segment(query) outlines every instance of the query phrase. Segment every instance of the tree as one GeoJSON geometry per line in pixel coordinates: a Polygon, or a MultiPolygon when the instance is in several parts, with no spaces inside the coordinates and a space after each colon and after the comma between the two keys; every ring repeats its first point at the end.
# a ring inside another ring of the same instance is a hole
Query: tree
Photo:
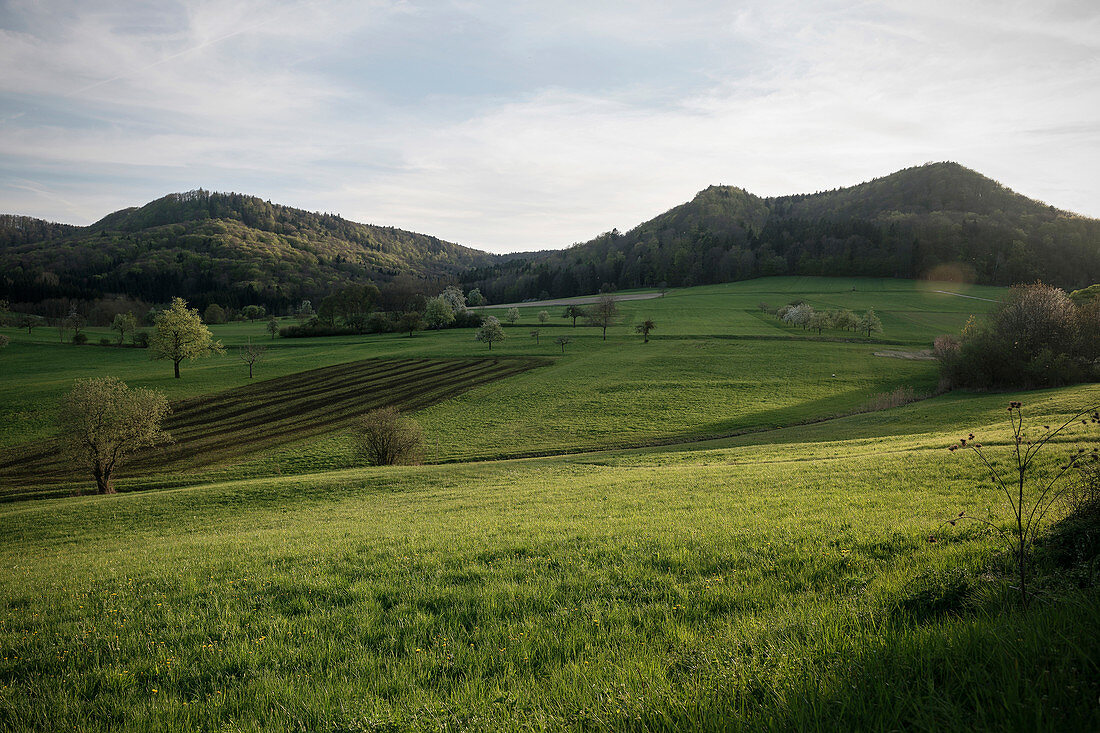
{"type": "Polygon", "coordinates": [[[319,307],[318,316],[321,321],[334,325],[337,319],[341,319],[344,323],[360,330],[355,324],[364,324],[377,303],[381,298],[381,292],[372,282],[360,285],[349,285],[331,294],[323,299],[319,307]]]}
{"type": "Polygon", "coordinates": [[[837,329],[853,331],[859,327],[859,317],[849,309],[843,309],[836,314],[834,320],[834,324],[837,329]]]}
{"type": "Polygon", "coordinates": [[[243,316],[253,322],[259,318],[263,318],[266,314],[266,307],[259,305],[247,305],[241,311],[243,316]]]}
{"type": "Polygon", "coordinates": [[[64,328],[73,331],[74,343],[77,336],[80,335],[87,322],[83,316],[77,312],[75,306],[72,306],[64,320],[64,328]]]}
{"type": "Polygon", "coordinates": [[[266,328],[270,335],[272,340],[273,340],[279,332],[279,325],[277,319],[273,316],[268,322],[266,328]]]}
{"type": "Polygon", "coordinates": [[[807,325],[811,330],[815,330],[820,335],[823,329],[827,328],[833,323],[834,319],[829,313],[819,311],[811,314],[808,320],[807,325]]]}
{"type": "Polygon", "coordinates": [[[238,355],[241,360],[249,366],[249,378],[253,379],[253,369],[254,365],[265,358],[266,354],[266,347],[253,345],[249,338],[245,347],[239,347],[238,355]]]}
{"type": "Polygon", "coordinates": [[[171,437],[161,426],[170,411],[169,403],[162,393],[145,389],[131,389],[116,377],[98,377],[76,380],[71,391],[64,398],[59,416],[60,437],[65,451],[75,463],[92,471],[99,494],[116,493],[112,481],[115,470],[124,458],[140,448],[170,441],[171,437]]]}
{"type": "Polygon", "coordinates": [[[572,319],[572,324],[574,328],[578,318],[582,318],[587,316],[587,312],[582,307],[571,305],[566,307],[562,317],[568,319],[572,319]]]}
{"type": "Polygon", "coordinates": [[[415,420],[403,416],[396,407],[389,406],[371,410],[357,422],[354,432],[355,438],[369,465],[381,466],[412,462],[416,459],[422,442],[422,433],[419,425],[415,420]]]}
{"type": "Polygon", "coordinates": [[[540,324],[545,324],[550,320],[550,315],[548,311],[544,310],[540,310],[537,315],[537,318],[540,324]]]}
{"type": "Polygon", "coordinates": [[[655,324],[651,319],[646,319],[635,327],[636,332],[643,335],[644,343],[648,343],[648,337],[650,332],[655,329],[655,324]]]}
{"type": "Polygon", "coordinates": [[[484,305],[486,303],[486,299],[478,288],[474,288],[467,294],[467,302],[469,306],[476,307],[484,305]]]}
{"type": "Polygon", "coordinates": [[[213,340],[211,332],[203,323],[196,309],[189,309],[184,299],[176,297],[170,307],[157,313],[154,333],[150,341],[153,359],[169,359],[173,362],[175,378],[180,378],[179,363],[185,359],[191,360],[225,352],[221,342],[213,340]]]}
{"type": "Polygon", "coordinates": [[[17,322],[17,326],[20,328],[26,328],[29,336],[31,335],[33,329],[43,325],[44,321],[41,317],[30,314],[21,314],[17,322]]]}
{"type": "Polygon", "coordinates": [[[126,333],[133,333],[137,328],[137,322],[135,317],[132,313],[116,314],[112,323],[111,328],[119,333],[119,340],[118,345],[122,346],[126,333]]]}
{"type": "Polygon", "coordinates": [[[450,302],[442,296],[438,296],[428,300],[425,310],[424,319],[429,328],[439,329],[449,325],[454,322],[455,318],[454,311],[450,302]]]}
{"type": "Polygon", "coordinates": [[[603,340],[606,341],[606,332],[608,327],[617,323],[620,317],[620,311],[614,297],[610,295],[601,295],[597,301],[588,312],[587,316],[587,320],[590,325],[601,327],[603,340]]]}
{"type": "Polygon", "coordinates": [[[10,342],[10,338],[4,334],[0,334],[0,348],[8,346],[10,342]]]}
{"type": "Polygon", "coordinates": [[[425,326],[425,322],[421,314],[417,311],[406,311],[401,316],[399,320],[399,326],[401,331],[408,331],[410,337],[412,337],[415,331],[423,330],[425,326]]]}
{"type": "Polygon", "coordinates": [[[297,317],[302,320],[307,320],[314,315],[312,304],[309,299],[303,299],[296,310],[297,317]]]}
{"type": "Polygon", "coordinates": [[[565,346],[571,342],[571,338],[566,336],[563,336],[555,338],[555,343],[559,345],[563,354],[565,353],[565,346]]]}
{"type": "Polygon", "coordinates": [[[204,321],[208,324],[221,324],[226,322],[226,315],[224,309],[216,303],[211,303],[205,310],[203,314],[204,321]]]}
{"type": "Polygon", "coordinates": [[[488,343],[490,352],[494,342],[501,341],[506,338],[504,331],[498,319],[494,316],[488,316],[476,332],[476,340],[488,343]]]}
{"type": "Polygon", "coordinates": [[[512,307],[507,311],[507,315],[506,317],[509,323],[513,325],[518,321],[520,317],[520,313],[518,307],[512,307]]]}
{"type": "Polygon", "coordinates": [[[530,332],[530,336],[536,340],[536,345],[539,345],[539,340],[541,331],[539,329],[535,329],[530,332]]]}
{"type": "Polygon", "coordinates": [[[464,315],[467,309],[467,303],[466,298],[461,289],[456,286],[447,286],[439,296],[450,304],[452,312],[456,317],[460,317],[464,315]]]}
{"type": "Polygon", "coordinates": [[[869,309],[866,313],[858,319],[858,327],[861,332],[866,332],[868,339],[873,332],[882,332],[883,329],[881,321],[874,312],[873,309],[869,309]]]}

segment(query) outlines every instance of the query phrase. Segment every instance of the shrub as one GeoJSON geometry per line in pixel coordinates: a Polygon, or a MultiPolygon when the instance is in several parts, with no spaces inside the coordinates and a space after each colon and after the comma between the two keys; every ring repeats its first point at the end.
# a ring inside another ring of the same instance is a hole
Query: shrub
{"type": "Polygon", "coordinates": [[[477,328],[481,326],[485,320],[486,316],[480,312],[467,310],[455,315],[455,319],[451,325],[456,328],[477,328]]]}
{"type": "Polygon", "coordinates": [[[138,331],[133,335],[134,343],[138,348],[148,348],[150,337],[149,333],[145,331],[138,331]]]}
{"type": "Polygon", "coordinates": [[[73,335],[72,342],[75,345],[82,345],[87,343],[88,339],[87,335],[81,332],[80,332],[73,335]]]}
{"type": "Polygon", "coordinates": [[[1043,521],[1051,509],[1067,495],[1070,484],[1061,482],[1068,472],[1096,459],[1097,449],[1087,453],[1083,447],[1073,450],[1052,475],[1036,470],[1035,462],[1045,446],[1079,422],[1086,426],[1100,424],[1100,414],[1095,407],[1080,411],[1057,427],[1042,425],[1041,430],[1025,427],[1021,402],[1012,401],[1008,407],[1012,437],[1006,466],[976,439],[973,432],[948,448],[953,452],[963,448],[973,452],[990,475],[993,484],[1005,497],[1011,512],[1011,524],[1007,531],[989,521],[960,513],[949,521],[952,526],[965,519],[977,521],[1001,533],[1017,566],[1018,588],[1022,603],[1026,606],[1030,598],[1028,590],[1032,561],[1032,552],[1043,521]]]}
{"type": "Polygon", "coordinates": [[[322,337],[348,335],[355,335],[359,332],[353,327],[332,325],[326,325],[314,319],[305,324],[285,326],[279,329],[279,336],[285,338],[322,337]]]}
{"type": "Polygon", "coordinates": [[[1100,343],[1100,318],[1094,317],[1092,307],[1077,308],[1063,290],[1038,283],[1013,287],[1006,301],[983,322],[971,320],[964,329],[961,340],[953,342],[944,337],[937,339],[934,352],[941,363],[941,375],[945,384],[978,388],[1034,388],[1060,386],[1095,377],[1097,348],[1100,343]]]}
{"type": "Polygon", "coordinates": [[[416,462],[423,438],[419,424],[414,420],[403,416],[397,407],[389,406],[370,411],[358,421],[354,434],[359,448],[369,465],[381,466],[416,462]]]}
{"type": "Polygon", "coordinates": [[[918,395],[912,387],[908,386],[903,386],[897,388],[893,391],[876,395],[867,403],[857,410],[860,412],[867,412],[878,411],[897,407],[909,404],[923,398],[923,395],[918,395]]]}

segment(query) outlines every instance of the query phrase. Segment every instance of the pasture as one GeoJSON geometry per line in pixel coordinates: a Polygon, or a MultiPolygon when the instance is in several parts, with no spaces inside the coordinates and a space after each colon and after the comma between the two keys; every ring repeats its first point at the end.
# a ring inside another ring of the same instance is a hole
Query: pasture
{"type": "MultiPolygon", "coordinates": [[[[934,363],[873,356],[875,349],[924,349],[940,330],[956,330],[992,303],[932,292],[911,282],[784,278],[674,291],[662,298],[622,304],[628,318],[656,320],[655,339],[644,345],[627,321],[608,335],[561,320],[543,332],[575,337],[564,354],[547,338],[529,339],[539,306],[529,306],[490,356],[469,331],[276,341],[252,385],[228,357],[185,364],[181,381],[137,350],[62,346],[19,335],[0,360],[16,382],[0,385],[8,450],[49,438],[49,420],[23,413],[56,400],[72,377],[107,371],[138,385],[171,389],[183,435],[227,422],[221,407],[256,400],[252,426],[283,419],[265,395],[282,395],[309,416],[307,388],[375,375],[379,395],[400,394],[384,374],[469,374],[473,383],[439,389],[412,406],[426,433],[426,465],[380,468],[357,466],[338,415],[315,432],[248,449],[210,442],[218,466],[139,464],[124,490],[120,495],[67,497],[0,503],[0,715],[0,729],[171,730],[1094,730],[1100,728],[1100,596],[1080,575],[1054,575],[1051,557],[1041,565],[1040,596],[1028,610],[1015,603],[1003,540],[992,527],[1008,520],[1007,510],[973,457],[944,449],[971,430],[1000,457],[1011,449],[1003,407],[1011,399],[1023,400],[1029,420],[1054,420],[1100,400],[1097,385],[1004,396],[949,393],[881,412],[857,412],[874,395],[905,385],[930,394],[937,387],[934,363]],[[758,301],[803,298],[818,307],[873,307],[888,324],[881,340],[796,331],[757,315],[758,301]],[[52,356],[35,375],[26,351],[52,356]],[[983,522],[945,524],[962,510],[983,522]],[[481,365],[484,384],[457,361],[481,365]]],[[[1095,427],[1081,426],[1044,454],[1038,469],[1048,475],[1066,450],[1096,442],[1095,427]]],[[[234,324],[214,330],[230,347],[256,336],[261,324],[234,324]]],[[[1004,291],[972,288],[969,293],[995,299],[1004,291]]]]}

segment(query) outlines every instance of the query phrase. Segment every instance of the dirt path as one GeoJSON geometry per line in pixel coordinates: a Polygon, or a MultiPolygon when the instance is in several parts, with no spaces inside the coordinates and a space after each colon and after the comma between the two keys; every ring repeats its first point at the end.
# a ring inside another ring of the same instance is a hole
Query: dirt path
{"type": "Polygon", "coordinates": [[[950,295],[957,297],[979,300],[989,302],[1001,302],[993,299],[985,298],[976,296],[972,296],[948,291],[939,290],[935,290],[931,292],[950,295]]]}

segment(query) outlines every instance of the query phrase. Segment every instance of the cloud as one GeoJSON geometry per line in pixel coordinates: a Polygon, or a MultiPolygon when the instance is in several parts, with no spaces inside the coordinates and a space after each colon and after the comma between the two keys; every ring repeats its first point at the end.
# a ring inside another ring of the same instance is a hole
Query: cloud
{"type": "Polygon", "coordinates": [[[8,3],[0,28],[0,121],[0,171],[29,185],[1,188],[8,210],[71,220],[71,211],[139,204],[169,191],[195,187],[245,191],[291,205],[338,212],[352,219],[407,228],[498,251],[565,246],[614,227],[626,229],[682,201],[711,183],[736,184],[763,195],[811,191],[851,184],[929,160],[955,159],[1032,196],[1085,213],[1100,214],[1094,171],[1100,164],[1100,132],[1097,128],[1100,15],[1085,3],[1032,4],[796,2],[742,3],[527,3],[279,2],[145,4],[87,3],[8,3]]]}

